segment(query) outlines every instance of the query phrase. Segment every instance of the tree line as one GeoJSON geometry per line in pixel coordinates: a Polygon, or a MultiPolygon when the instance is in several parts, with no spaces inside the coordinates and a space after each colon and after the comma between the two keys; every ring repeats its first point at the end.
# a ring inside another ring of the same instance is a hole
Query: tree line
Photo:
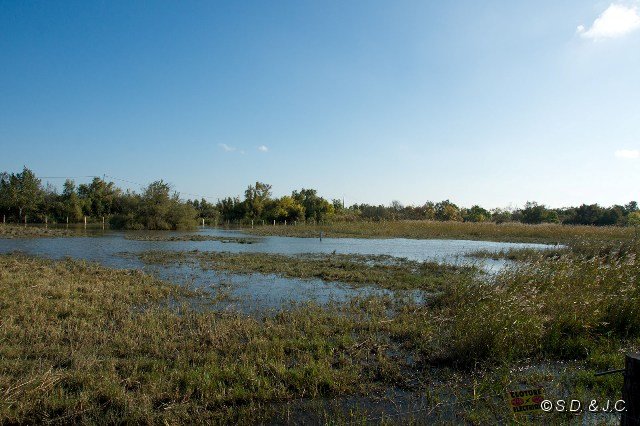
{"type": "Polygon", "coordinates": [[[468,208],[460,207],[448,200],[426,203],[420,206],[405,206],[396,200],[387,205],[354,204],[346,208],[341,200],[328,200],[318,195],[315,189],[298,189],[287,196],[273,197],[271,185],[260,182],[248,186],[243,197],[227,197],[214,203],[204,199],[184,200],[163,180],[153,182],[138,192],[120,189],[112,182],[96,177],[89,183],[77,185],[70,179],[65,180],[61,192],[51,184],[43,185],[41,180],[26,166],[20,173],[0,172],[0,215],[8,222],[21,222],[78,223],[87,218],[89,222],[108,220],[111,227],[121,229],[191,229],[203,219],[210,225],[285,222],[320,223],[334,221],[431,220],[444,221],[491,222],[500,223],[514,221],[531,224],[548,223],[575,224],[601,226],[610,225],[623,226],[640,224],[640,214],[637,203],[633,200],[627,204],[603,207],[596,204],[554,209],[531,201],[518,209],[486,209],[477,205],[468,208]]]}

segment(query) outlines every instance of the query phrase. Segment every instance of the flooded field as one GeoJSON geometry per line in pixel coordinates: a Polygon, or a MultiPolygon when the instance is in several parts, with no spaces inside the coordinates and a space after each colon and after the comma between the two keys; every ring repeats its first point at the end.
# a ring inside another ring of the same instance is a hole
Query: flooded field
{"type": "MultiPolygon", "coordinates": [[[[110,398],[128,407],[127,415],[134,419],[141,401],[147,401],[142,412],[155,414],[176,387],[191,398],[170,403],[184,411],[160,411],[163,417],[180,420],[189,419],[193,412],[227,420],[259,418],[263,424],[341,423],[506,423],[512,418],[503,396],[507,390],[543,386],[554,398],[569,393],[583,399],[617,395],[622,377],[595,378],[592,372],[621,366],[621,352],[637,348],[638,341],[627,336],[636,325],[637,290],[632,285],[637,276],[637,243],[585,241],[566,246],[457,240],[310,238],[253,235],[234,230],[202,229],[195,232],[120,232],[96,230],[40,233],[32,228],[23,239],[16,228],[13,239],[0,239],[0,253],[26,253],[0,256],[8,337],[18,349],[5,348],[12,383],[33,369],[33,360],[52,359],[63,382],[56,390],[71,399],[80,385],[82,398],[99,399],[101,390],[110,383],[121,393],[110,398]],[[612,337],[606,341],[589,337],[594,327],[607,327],[612,337]],[[68,360],[68,339],[83,349],[68,360]],[[107,357],[113,369],[105,379],[104,364],[90,361],[107,357]]],[[[56,407],[40,409],[38,385],[48,380],[49,370],[40,368],[28,395],[17,395],[26,412],[49,412],[56,407]]],[[[619,420],[619,415],[583,415],[584,424],[608,424],[619,420]]],[[[75,402],[69,399],[67,411],[76,413],[75,402]]],[[[560,425],[567,420],[554,414],[560,425]]]]}
{"type": "MultiPolygon", "coordinates": [[[[472,265],[489,272],[497,272],[509,262],[503,260],[471,258],[467,254],[479,251],[497,252],[518,248],[547,249],[553,245],[459,240],[421,240],[397,238],[389,239],[327,238],[322,239],[269,236],[255,238],[240,231],[205,228],[195,233],[173,232],[124,232],[93,230],[77,230],[78,237],[55,238],[0,239],[0,254],[15,251],[55,259],[68,257],[97,262],[105,266],[121,269],[140,269],[167,280],[196,288],[206,289],[225,295],[225,307],[246,311],[279,308],[285,303],[311,301],[322,303],[333,301],[344,301],[355,296],[390,294],[391,291],[372,286],[362,285],[356,288],[341,282],[312,278],[286,278],[279,274],[241,273],[204,269],[193,263],[168,262],[161,264],[144,263],[138,255],[149,252],[201,252],[262,253],[291,256],[306,254],[322,254],[390,256],[416,262],[437,262],[455,265],[472,265]]],[[[418,301],[424,296],[421,290],[402,293],[418,301]]]]}

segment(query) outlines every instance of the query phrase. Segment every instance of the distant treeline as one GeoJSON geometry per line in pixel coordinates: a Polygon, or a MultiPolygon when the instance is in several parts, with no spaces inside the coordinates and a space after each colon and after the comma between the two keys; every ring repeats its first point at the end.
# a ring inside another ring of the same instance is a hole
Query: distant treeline
{"type": "Polygon", "coordinates": [[[328,201],[311,188],[293,191],[291,195],[278,198],[272,196],[271,185],[259,182],[248,187],[243,197],[229,197],[213,203],[206,200],[184,200],[166,183],[161,180],[151,183],[139,193],[118,188],[114,183],[95,177],[91,183],[76,185],[73,180],[66,180],[61,192],[48,183],[45,187],[32,171],[25,167],[21,173],[0,173],[0,214],[10,222],[22,222],[26,219],[31,222],[68,223],[79,223],[86,216],[90,222],[108,220],[112,227],[122,229],[190,229],[203,219],[209,224],[249,224],[296,222],[314,223],[335,221],[432,220],[444,221],[495,222],[499,223],[513,221],[531,224],[546,223],[576,224],[602,226],[609,225],[623,226],[640,224],[640,214],[636,201],[627,204],[603,207],[596,204],[554,209],[530,201],[521,209],[498,209],[488,210],[477,205],[467,208],[460,207],[450,201],[428,202],[421,206],[404,206],[395,200],[388,206],[381,205],[355,204],[345,208],[341,200],[328,201]]]}

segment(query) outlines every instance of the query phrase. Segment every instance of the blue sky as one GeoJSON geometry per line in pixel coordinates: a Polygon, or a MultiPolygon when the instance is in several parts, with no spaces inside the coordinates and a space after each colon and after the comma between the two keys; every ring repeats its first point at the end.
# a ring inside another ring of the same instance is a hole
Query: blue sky
{"type": "MultiPolygon", "coordinates": [[[[75,1],[56,2],[0,1],[0,170],[17,171],[25,164],[41,176],[109,175],[144,184],[162,177],[180,191],[213,197],[242,194],[247,185],[258,180],[271,183],[277,196],[305,186],[315,188],[327,198],[345,198],[347,205],[356,202],[421,204],[427,200],[448,199],[465,206],[477,203],[490,207],[518,206],[531,199],[555,206],[597,202],[606,205],[640,199],[640,2],[575,1],[518,2],[334,1],[249,2],[75,1]]],[[[117,182],[137,190],[138,185],[117,182]]]]}

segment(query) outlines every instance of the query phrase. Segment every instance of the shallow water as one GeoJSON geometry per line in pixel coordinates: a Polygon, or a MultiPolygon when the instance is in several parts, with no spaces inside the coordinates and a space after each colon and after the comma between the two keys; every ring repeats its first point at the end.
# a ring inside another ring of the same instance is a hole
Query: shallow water
{"type": "MultiPolygon", "coordinates": [[[[86,231],[81,230],[78,237],[64,238],[0,239],[0,253],[18,250],[30,254],[57,259],[65,257],[95,261],[109,267],[144,270],[164,279],[201,288],[208,288],[228,294],[231,298],[224,302],[226,307],[243,311],[276,308],[292,301],[301,302],[312,300],[322,304],[331,300],[342,301],[358,295],[391,293],[375,287],[362,287],[356,288],[340,283],[323,281],[319,279],[295,279],[259,274],[243,275],[203,270],[197,266],[169,264],[161,266],[144,264],[134,256],[121,256],[122,252],[135,253],[150,250],[187,251],[196,249],[200,251],[260,252],[290,255],[306,253],[326,253],[380,255],[389,255],[417,261],[430,260],[454,264],[475,264],[493,273],[502,268],[508,262],[485,259],[481,260],[465,257],[467,253],[478,250],[499,251],[505,249],[525,247],[543,249],[551,246],[540,244],[511,243],[459,240],[439,240],[327,238],[319,239],[270,236],[259,238],[259,242],[251,244],[224,243],[220,241],[140,241],[124,238],[139,235],[155,235],[159,232],[86,231]]],[[[200,235],[228,236],[248,236],[241,231],[206,228],[196,232],[200,235]]],[[[161,232],[162,236],[189,234],[180,232],[161,232]]],[[[411,297],[422,298],[420,292],[413,292],[411,297]]]]}

